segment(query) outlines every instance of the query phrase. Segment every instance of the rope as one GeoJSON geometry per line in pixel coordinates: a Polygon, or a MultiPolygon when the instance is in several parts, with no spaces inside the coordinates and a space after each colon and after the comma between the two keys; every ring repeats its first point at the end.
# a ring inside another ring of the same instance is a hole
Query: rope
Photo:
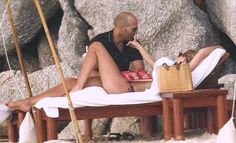
{"type": "MultiPolygon", "coordinates": [[[[9,61],[9,57],[7,51],[6,44],[4,36],[3,28],[2,27],[4,18],[5,18],[7,10],[7,8],[9,5],[9,0],[8,0],[6,4],[6,6],[4,10],[4,13],[3,13],[0,25],[1,37],[3,42],[3,46],[7,62],[7,63],[9,70],[13,71],[12,70],[12,68],[9,61]]],[[[15,75],[13,73],[13,78],[14,82],[17,87],[19,92],[20,92],[20,95],[22,99],[25,98],[25,97],[22,90],[21,89],[23,88],[20,88],[19,84],[16,79],[15,75]]]]}
{"type": "Polygon", "coordinates": [[[11,71],[11,68],[8,56],[6,49],[5,38],[4,40],[4,35],[2,27],[3,21],[5,17],[8,5],[9,5],[9,0],[8,0],[5,8],[4,11],[0,25],[2,38],[4,48],[7,62],[9,68],[11,71]]]}
{"type": "Polygon", "coordinates": [[[235,80],[234,87],[234,94],[233,101],[232,110],[231,117],[234,118],[235,107],[236,93],[236,82],[235,80]]]}

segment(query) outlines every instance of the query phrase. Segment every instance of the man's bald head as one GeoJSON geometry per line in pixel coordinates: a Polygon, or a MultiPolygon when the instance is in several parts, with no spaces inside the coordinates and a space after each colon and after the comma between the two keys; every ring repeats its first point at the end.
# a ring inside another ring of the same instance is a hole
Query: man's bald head
{"type": "Polygon", "coordinates": [[[119,27],[128,26],[132,24],[130,23],[137,23],[137,18],[130,12],[122,12],[120,13],[115,17],[114,24],[115,27],[119,27]]]}

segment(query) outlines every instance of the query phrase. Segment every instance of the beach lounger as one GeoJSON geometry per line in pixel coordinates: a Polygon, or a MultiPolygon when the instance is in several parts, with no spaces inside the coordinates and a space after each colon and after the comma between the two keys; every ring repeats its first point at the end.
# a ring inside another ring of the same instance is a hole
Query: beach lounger
{"type": "MultiPolygon", "coordinates": [[[[77,117],[78,120],[91,119],[105,118],[118,117],[137,116],[141,117],[142,116],[161,115],[162,113],[162,105],[160,101],[159,102],[143,104],[129,105],[120,105],[100,107],[83,107],[75,110],[77,117]]],[[[68,110],[66,109],[60,109],[59,111],[60,117],[56,118],[51,118],[46,115],[44,111],[40,109],[36,109],[36,117],[37,134],[41,136],[38,136],[38,141],[41,142],[43,141],[57,139],[57,130],[56,126],[58,121],[66,120],[70,120],[70,116],[68,110]]],[[[85,138],[91,138],[91,132],[92,134],[91,128],[87,129],[85,129],[86,131],[85,132],[87,133],[85,138]]]]}
{"type": "MultiPolygon", "coordinates": [[[[217,123],[217,130],[221,128],[227,120],[226,111],[225,105],[226,101],[227,90],[219,89],[204,89],[202,90],[197,90],[185,92],[174,93],[162,95],[164,101],[160,102],[143,104],[129,105],[113,106],[97,107],[83,107],[75,110],[77,115],[77,119],[90,119],[115,117],[134,116],[140,116],[163,115],[163,119],[164,125],[163,124],[164,131],[164,135],[165,139],[170,139],[173,135],[177,139],[183,139],[183,110],[189,108],[196,107],[194,108],[203,107],[215,108],[218,114],[217,118],[209,118],[207,126],[208,126],[208,132],[212,132],[211,128],[214,122],[217,123]],[[170,115],[170,114],[172,114],[173,120],[170,115]],[[173,127],[172,124],[172,119],[173,121],[173,127]],[[173,110],[173,113],[170,111],[173,110]]],[[[69,113],[67,109],[60,109],[59,111],[60,117],[56,118],[51,118],[47,116],[43,110],[36,109],[36,122],[40,143],[41,141],[57,139],[57,132],[56,125],[58,121],[65,120],[70,120],[69,113]]],[[[209,111],[209,116],[211,113],[209,111]]]]}

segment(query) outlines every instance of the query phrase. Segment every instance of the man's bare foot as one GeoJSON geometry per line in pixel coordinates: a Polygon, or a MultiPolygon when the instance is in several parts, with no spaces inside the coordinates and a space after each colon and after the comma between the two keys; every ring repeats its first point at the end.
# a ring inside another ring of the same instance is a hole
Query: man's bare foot
{"type": "Polygon", "coordinates": [[[24,99],[22,100],[21,100],[13,102],[7,102],[4,104],[10,108],[10,109],[14,110],[18,110],[22,111],[27,112],[30,110],[31,106],[31,105],[28,99],[24,99]]]}

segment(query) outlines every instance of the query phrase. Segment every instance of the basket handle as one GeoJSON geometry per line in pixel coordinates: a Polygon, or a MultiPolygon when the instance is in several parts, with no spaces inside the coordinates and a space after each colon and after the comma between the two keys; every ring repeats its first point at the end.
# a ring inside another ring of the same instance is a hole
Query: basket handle
{"type": "Polygon", "coordinates": [[[163,63],[162,65],[168,72],[170,67],[171,66],[169,66],[165,63],[163,63]]]}
{"type": "MultiPolygon", "coordinates": [[[[174,66],[178,71],[180,68],[181,63],[177,63],[177,61],[174,65],[174,66]]],[[[170,66],[169,66],[165,63],[163,63],[162,65],[168,72],[170,68],[170,66]]]]}
{"type": "Polygon", "coordinates": [[[179,63],[175,62],[175,64],[174,64],[177,70],[181,69],[180,68],[180,65],[183,63],[179,63]]]}

